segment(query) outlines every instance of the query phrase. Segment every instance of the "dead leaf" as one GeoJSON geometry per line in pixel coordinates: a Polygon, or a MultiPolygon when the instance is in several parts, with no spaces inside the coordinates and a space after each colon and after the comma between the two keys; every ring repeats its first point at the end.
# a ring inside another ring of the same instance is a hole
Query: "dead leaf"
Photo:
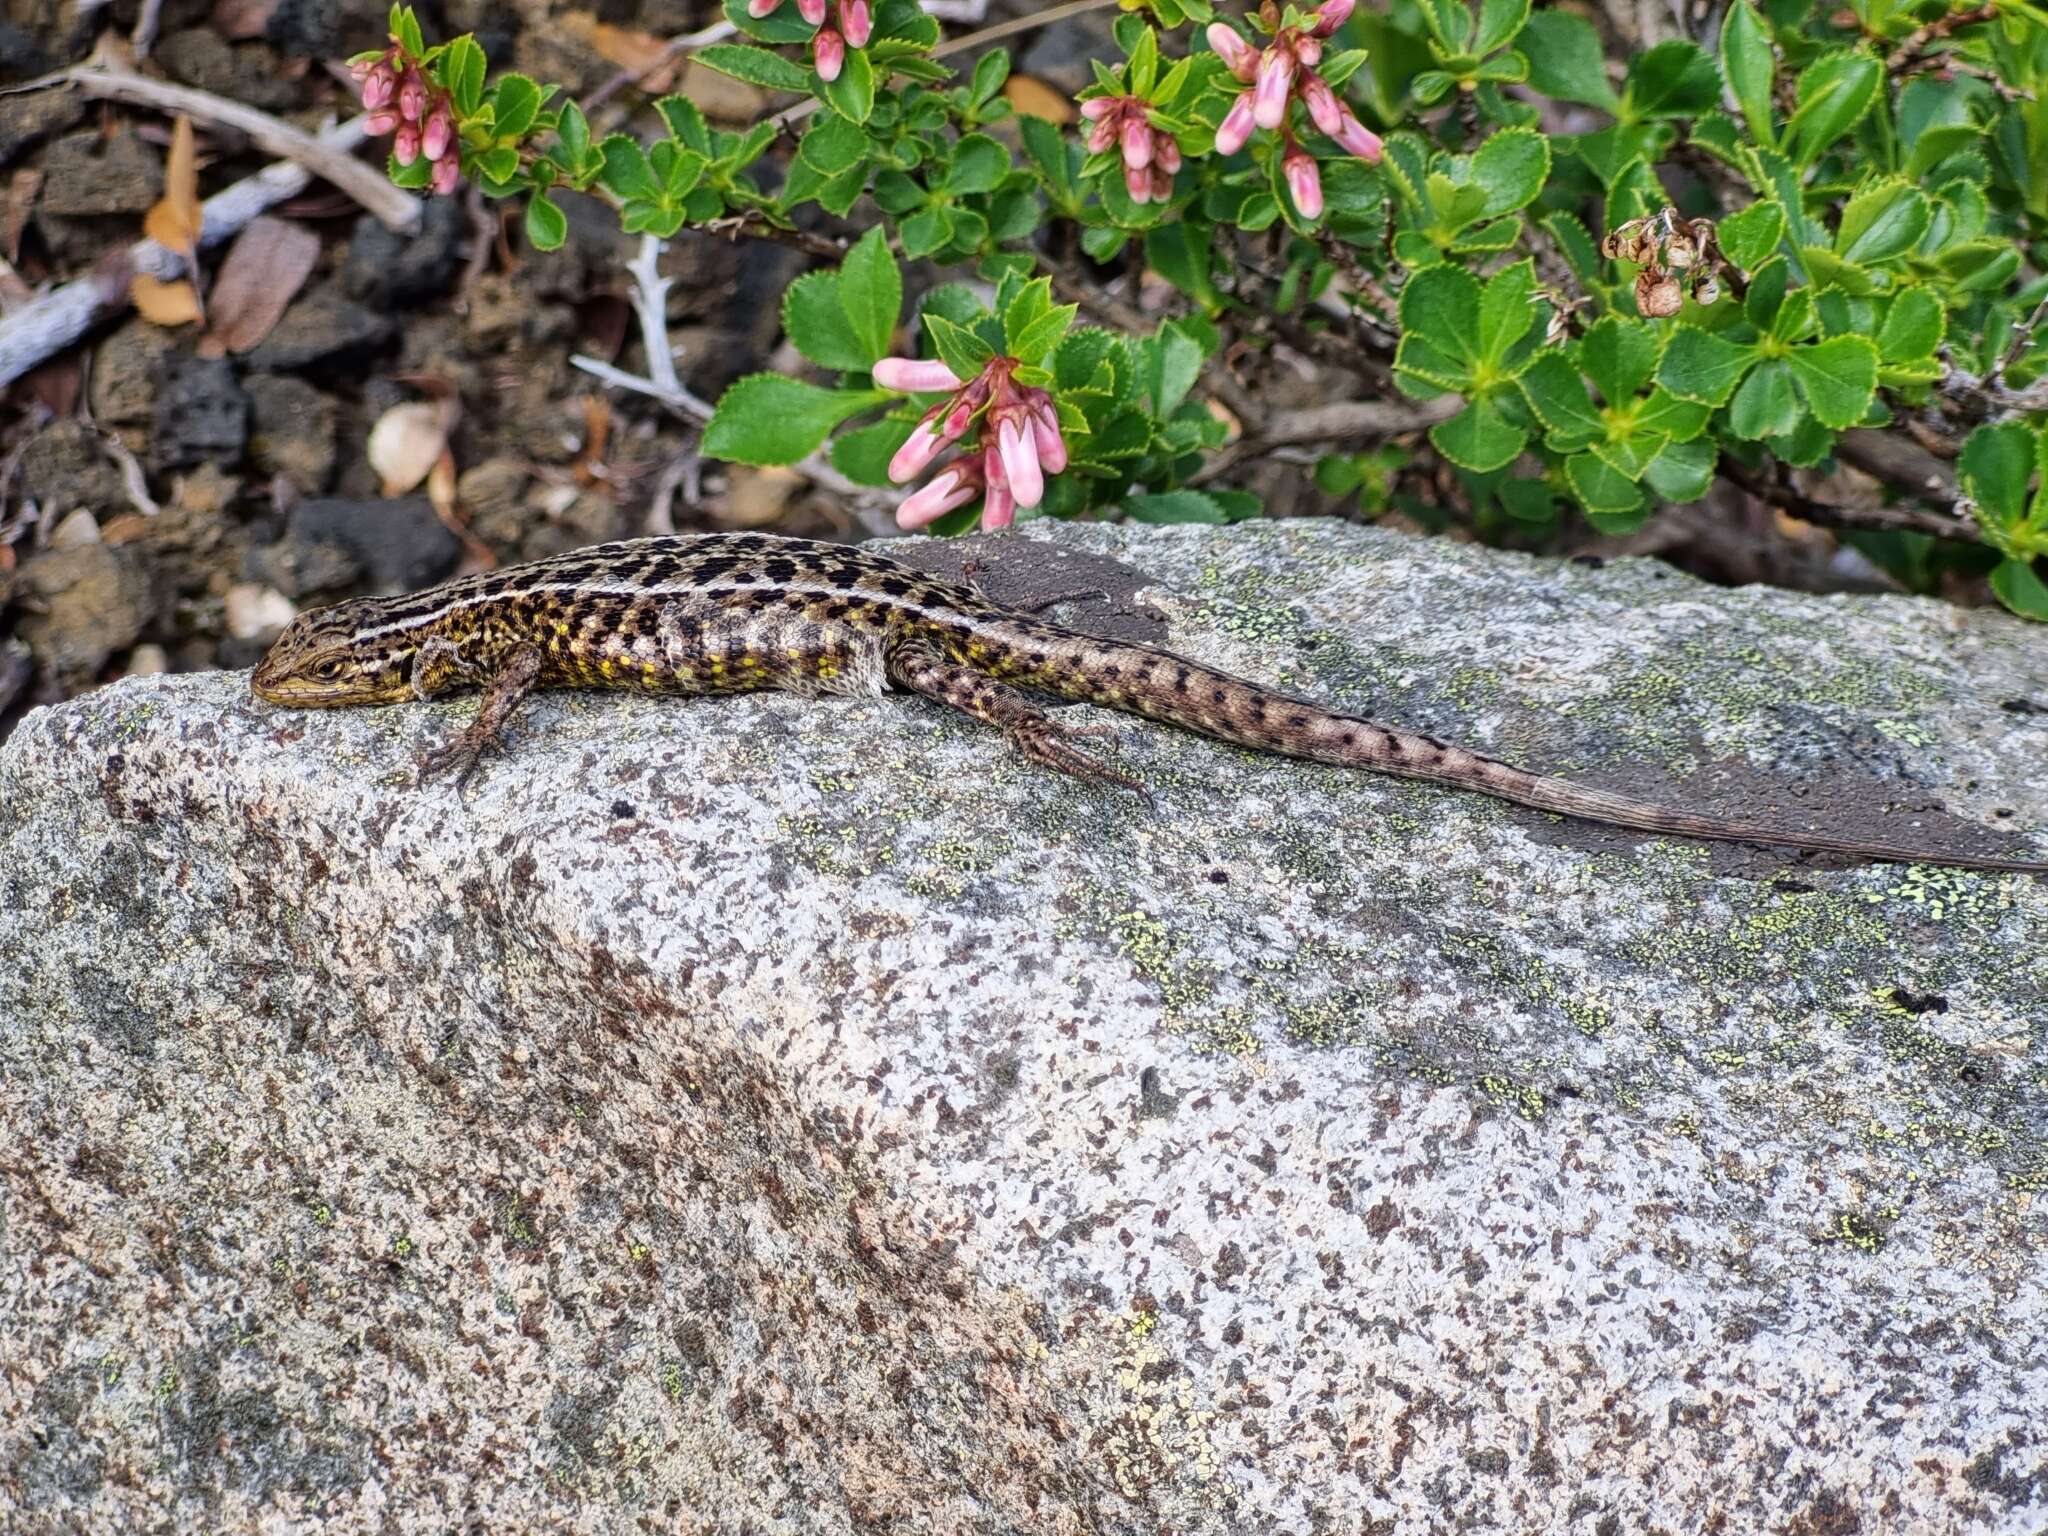
{"type": "Polygon", "coordinates": [[[181,115],[175,122],[165,168],[165,195],[151,208],[145,218],[144,231],[149,238],[190,260],[195,255],[203,218],[197,191],[196,147],[190,119],[181,115]]]}
{"type": "Polygon", "coordinates": [[[165,327],[172,327],[200,320],[202,313],[197,294],[190,282],[181,279],[168,284],[146,274],[135,274],[130,283],[130,297],[139,313],[150,323],[165,327]]]}
{"type": "Polygon", "coordinates": [[[366,450],[367,459],[380,478],[384,497],[403,496],[420,486],[447,450],[447,437],[457,415],[453,400],[406,402],[384,412],[369,434],[366,450]]]}
{"type": "Polygon", "coordinates": [[[278,0],[217,0],[211,15],[215,29],[232,41],[250,41],[264,38],[278,5],[278,0]]]}
{"type": "Polygon", "coordinates": [[[1002,93],[1019,114],[1038,117],[1062,126],[1076,118],[1076,110],[1070,97],[1064,92],[1057,90],[1032,76],[1012,74],[1005,82],[1002,93]]]}
{"type": "Polygon", "coordinates": [[[316,264],[322,246],[318,236],[303,225],[264,215],[253,220],[235,241],[214,280],[208,335],[199,345],[200,354],[213,357],[250,350],[268,335],[316,264]]]}
{"type": "Polygon", "coordinates": [[[588,18],[588,13],[573,13],[562,20],[566,30],[582,35],[583,40],[609,62],[622,69],[638,72],[659,65],[670,56],[667,40],[650,32],[619,27],[588,18]]]}
{"type": "Polygon", "coordinates": [[[23,166],[15,171],[9,182],[4,209],[0,209],[0,251],[10,263],[19,261],[21,240],[44,179],[44,172],[23,166]]]}

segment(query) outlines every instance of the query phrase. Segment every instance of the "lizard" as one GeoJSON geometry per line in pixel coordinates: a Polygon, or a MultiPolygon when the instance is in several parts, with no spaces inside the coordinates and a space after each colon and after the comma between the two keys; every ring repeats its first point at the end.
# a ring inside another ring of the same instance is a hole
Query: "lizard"
{"type": "Polygon", "coordinates": [[[1143,784],[1075,744],[1111,731],[1056,721],[1021,690],[1109,707],[1249,748],[1483,793],[1528,808],[1644,832],[1990,870],[2048,874],[2048,860],[1950,853],[1686,811],[1525,770],[1459,745],[1300,699],[1154,646],[1088,636],[865,547],[741,531],[653,537],[592,546],[394,596],[353,598],[294,617],[251,674],[253,694],[271,704],[308,708],[389,704],[471,686],[483,691],[475,721],[421,759],[421,777],[452,770],[459,787],[534,689],[578,687],[697,695],[777,688],[812,695],[878,696],[893,687],[922,695],[1003,731],[1027,759],[1063,772],[1144,792],[1143,784]]]}

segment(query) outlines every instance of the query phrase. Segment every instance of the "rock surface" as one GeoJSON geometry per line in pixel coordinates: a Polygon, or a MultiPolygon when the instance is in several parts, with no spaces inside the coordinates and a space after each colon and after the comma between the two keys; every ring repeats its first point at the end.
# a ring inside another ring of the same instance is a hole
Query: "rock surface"
{"type": "MultiPolygon", "coordinates": [[[[1585,828],[1447,791],[1278,761],[1121,719],[1118,760],[1154,784],[1158,806],[1022,765],[995,734],[915,700],[543,698],[464,797],[409,785],[412,756],[467,718],[467,702],[306,715],[254,705],[240,675],[132,679],[27,719],[0,755],[0,1490],[54,1530],[940,1532],[2037,1531],[2048,1514],[2048,1278],[2039,1193],[2048,1182],[2048,882],[1696,846],[1585,828]]],[[[1284,521],[1229,529],[1035,529],[991,555],[987,581],[1007,597],[1042,540],[1139,567],[1171,644],[1207,659],[1596,783],[1981,847],[2002,827],[2048,832],[2048,631],[1929,603],[1713,590],[1642,562],[1591,571],[1336,525],[1284,521]]]]}

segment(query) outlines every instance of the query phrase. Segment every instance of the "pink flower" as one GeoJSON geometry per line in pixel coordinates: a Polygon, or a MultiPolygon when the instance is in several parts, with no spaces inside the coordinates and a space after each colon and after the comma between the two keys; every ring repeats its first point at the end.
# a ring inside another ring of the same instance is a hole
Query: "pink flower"
{"type": "Polygon", "coordinates": [[[449,155],[435,162],[430,181],[430,190],[436,195],[447,196],[455,190],[460,180],[460,156],[449,155]]]}
{"type": "Polygon", "coordinates": [[[1114,116],[1105,116],[1094,124],[1087,141],[1087,148],[1092,154],[1109,150],[1117,142],[1119,135],[1119,120],[1114,116]]]}
{"type": "Polygon", "coordinates": [[[1236,153],[1247,143],[1255,126],[1252,91],[1244,91],[1237,96],[1216,132],[1216,151],[1226,156],[1236,153]]]}
{"type": "Polygon", "coordinates": [[[749,16],[755,19],[762,19],[771,14],[780,7],[781,0],[748,0],[747,8],[749,16]]]}
{"type": "Polygon", "coordinates": [[[1121,130],[1122,155],[1125,165],[1134,170],[1142,170],[1152,162],[1154,133],[1141,115],[1126,115],[1121,130]]]}
{"type": "Polygon", "coordinates": [[[408,68],[398,90],[399,114],[402,120],[416,124],[422,120],[426,112],[427,92],[424,82],[416,69],[408,68]]]}
{"type": "Polygon", "coordinates": [[[1297,63],[1304,68],[1309,68],[1320,62],[1323,51],[1321,40],[1313,36],[1299,36],[1294,43],[1293,50],[1297,63]]]}
{"type": "Polygon", "coordinates": [[[1355,8],[1355,0],[1326,0],[1317,13],[1317,19],[1312,29],[1312,35],[1319,37],[1330,37],[1342,26],[1355,8]]]}
{"type": "Polygon", "coordinates": [[[1378,163],[1382,157],[1383,145],[1380,137],[1364,127],[1348,110],[1342,114],[1339,132],[1333,135],[1339,145],[1349,153],[1371,163],[1378,163]]]}
{"type": "Polygon", "coordinates": [[[872,12],[869,0],[840,0],[840,25],[848,46],[857,49],[865,47],[872,34],[872,12]]]}
{"type": "Polygon", "coordinates": [[[1099,121],[1114,115],[1120,98],[1104,96],[1091,98],[1080,103],[1079,110],[1082,116],[1091,121],[1099,121]]]}
{"type": "Polygon", "coordinates": [[[1030,426],[1039,461],[1047,474],[1058,474],[1066,468],[1068,461],[1067,449],[1058,425],[1056,409],[1049,398],[1042,398],[1034,403],[1030,415],[1030,426]]]}
{"type": "Polygon", "coordinates": [[[949,466],[925,485],[905,498],[897,507],[896,518],[899,527],[908,530],[922,527],[971,501],[983,488],[973,460],[960,460],[949,466]]]}
{"type": "Polygon", "coordinates": [[[393,140],[392,155],[399,166],[409,166],[420,157],[421,145],[421,132],[413,123],[405,122],[398,127],[393,140]]]}
{"type": "Polygon", "coordinates": [[[1250,84],[1254,80],[1258,65],[1258,51],[1234,28],[1224,22],[1214,22],[1207,28],[1206,36],[1213,50],[1221,57],[1232,73],[1241,83],[1250,84]]]}
{"type": "Polygon", "coordinates": [[[1301,75],[1299,94],[1317,128],[1328,136],[1335,137],[1340,130],[1344,111],[1333,89],[1319,76],[1305,69],[1301,75]]]}
{"type": "Polygon", "coordinates": [[[897,483],[903,483],[915,477],[931,464],[948,441],[941,435],[934,420],[929,417],[920,421],[892,458],[887,469],[888,478],[897,483]]]}
{"type": "Polygon", "coordinates": [[[1028,508],[1036,507],[1043,498],[1044,488],[1042,469],[1032,433],[1020,422],[1016,414],[1003,416],[997,427],[997,450],[1003,466],[1005,479],[1018,505],[1028,508]]]}
{"type": "Polygon", "coordinates": [[[398,125],[398,119],[394,113],[386,112],[377,112],[369,115],[364,122],[364,130],[367,137],[380,137],[393,132],[398,125]]]}
{"type": "Polygon", "coordinates": [[[1170,134],[1161,133],[1156,135],[1154,143],[1155,168],[1166,173],[1169,178],[1180,170],[1183,157],[1176,141],[1170,134]]]}
{"type": "Polygon", "coordinates": [[[1290,151],[1283,160],[1283,173],[1291,195],[1298,210],[1305,219],[1317,219],[1323,211],[1324,203],[1318,168],[1314,160],[1297,148],[1290,151]]]}
{"type": "Polygon", "coordinates": [[[1276,46],[1266,50],[1261,59],[1253,95],[1253,116],[1257,126],[1269,129],[1279,128],[1284,118],[1296,63],[1291,51],[1276,46]]]}
{"type": "Polygon", "coordinates": [[[438,162],[446,156],[455,136],[453,120],[446,108],[442,107],[435,110],[428,118],[421,136],[421,148],[427,159],[438,162]]]}
{"type": "Polygon", "coordinates": [[[814,65],[821,79],[828,83],[837,80],[843,68],[845,52],[845,40],[839,32],[829,27],[820,29],[813,41],[814,65]]]}
{"type": "Polygon", "coordinates": [[[825,22],[827,11],[827,0],[797,0],[797,7],[800,15],[804,21],[813,26],[820,26],[825,22]]]}
{"type": "Polygon", "coordinates": [[[878,387],[909,393],[923,393],[958,390],[964,382],[956,377],[943,361],[890,357],[878,361],[871,372],[878,387]]]}
{"type": "Polygon", "coordinates": [[[375,113],[391,103],[397,92],[397,81],[395,73],[388,64],[380,62],[372,67],[363,79],[361,95],[362,103],[366,110],[375,113]]]}
{"type": "Polygon", "coordinates": [[[1011,492],[1005,487],[991,485],[985,495],[981,526],[986,530],[998,530],[1010,526],[1014,520],[1017,503],[1011,492]]]}
{"type": "Polygon", "coordinates": [[[1132,201],[1141,205],[1151,201],[1153,178],[1151,169],[1126,164],[1124,168],[1124,178],[1127,191],[1132,201]]]}

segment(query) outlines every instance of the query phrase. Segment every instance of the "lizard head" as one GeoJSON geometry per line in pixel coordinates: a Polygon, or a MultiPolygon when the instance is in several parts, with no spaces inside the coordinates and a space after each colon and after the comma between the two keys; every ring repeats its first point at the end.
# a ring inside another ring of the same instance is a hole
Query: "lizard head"
{"type": "Polygon", "coordinates": [[[410,665],[419,638],[409,626],[383,623],[375,600],[357,599],[310,611],[292,619],[256,667],[250,680],[253,693],[267,702],[295,707],[326,707],[391,703],[411,696],[410,665]]]}

